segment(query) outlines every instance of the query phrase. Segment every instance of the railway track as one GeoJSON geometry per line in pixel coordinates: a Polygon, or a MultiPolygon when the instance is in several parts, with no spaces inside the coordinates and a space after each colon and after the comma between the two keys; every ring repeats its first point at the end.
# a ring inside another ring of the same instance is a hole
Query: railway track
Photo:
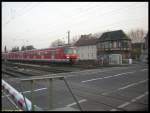
{"type": "Polygon", "coordinates": [[[71,68],[65,67],[59,67],[43,65],[36,65],[26,64],[14,63],[10,62],[4,63],[3,61],[2,66],[2,73],[6,74],[12,77],[18,78],[23,77],[41,76],[46,75],[57,73],[65,73],[73,71],[77,71],[80,69],[69,67],[71,68]]]}
{"type": "Polygon", "coordinates": [[[84,70],[79,68],[67,66],[56,66],[52,65],[54,66],[43,65],[39,65],[27,64],[18,63],[6,62],[8,63],[3,64],[5,63],[2,64],[5,65],[15,67],[23,68],[28,69],[33,69],[37,70],[44,71],[52,73],[58,73],[69,72],[73,71],[84,70]]]}
{"type": "Polygon", "coordinates": [[[14,68],[8,67],[6,67],[2,70],[7,73],[8,72],[16,73],[27,76],[29,75],[30,76],[36,76],[36,74],[30,73],[23,70],[20,70],[15,67],[14,68]]]}

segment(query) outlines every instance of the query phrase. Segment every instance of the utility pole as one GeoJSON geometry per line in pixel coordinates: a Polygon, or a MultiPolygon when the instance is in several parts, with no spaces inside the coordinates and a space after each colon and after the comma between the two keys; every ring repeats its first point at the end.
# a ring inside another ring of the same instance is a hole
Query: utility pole
{"type": "Polygon", "coordinates": [[[5,44],[4,52],[5,54],[4,58],[5,57],[4,61],[6,62],[7,58],[6,59],[7,56],[6,55],[7,49],[5,44]]]}
{"type": "Polygon", "coordinates": [[[7,50],[6,45],[5,46],[4,51],[6,54],[7,50]]]}
{"type": "Polygon", "coordinates": [[[68,31],[68,46],[70,43],[70,31],[68,31]]]}
{"type": "Polygon", "coordinates": [[[4,53],[5,51],[5,55],[4,58],[5,56],[4,61],[6,68],[7,66],[7,49],[5,44],[4,53]]]}

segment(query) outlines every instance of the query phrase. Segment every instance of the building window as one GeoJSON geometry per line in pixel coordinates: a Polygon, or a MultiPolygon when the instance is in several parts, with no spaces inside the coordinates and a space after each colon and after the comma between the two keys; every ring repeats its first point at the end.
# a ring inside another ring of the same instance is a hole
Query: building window
{"type": "Polygon", "coordinates": [[[110,50],[112,47],[112,42],[110,40],[109,45],[110,50]]]}
{"type": "Polygon", "coordinates": [[[101,47],[103,50],[104,46],[104,43],[102,41],[101,43],[101,47]]]}
{"type": "Polygon", "coordinates": [[[121,45],[120,41],[118,41],[118,42],[118,46],[120,49],[121,45]]]}
{"type": "Polygon", "coordinates": [[[98,43],[100,49],[101,47],[102,49],[102,47],[101,43],[98,43]]]}
{"type": "Polygon", "coordinates": [[[123,40],[121,43],[122,48],[127,48],[131,45],[128,43],[131,43],[127,40],[123,40]]]}
{"type": "Polygon", "coordinates": [[[108,50],[109,46],[109,42],[107,42],[109,41],[105,42],[105,48],[107,48],[108,50]]]}
{"type": "Polygon", "coordinates": [[[118,42],[114,41],[112,42],[113,48],[116,48],[117,47],[117,43],[118,42]]]}
{"type": "Polygon", "coordinates": [[[99,43],[99,47],[102,48],[102,43],[99,43]]]}

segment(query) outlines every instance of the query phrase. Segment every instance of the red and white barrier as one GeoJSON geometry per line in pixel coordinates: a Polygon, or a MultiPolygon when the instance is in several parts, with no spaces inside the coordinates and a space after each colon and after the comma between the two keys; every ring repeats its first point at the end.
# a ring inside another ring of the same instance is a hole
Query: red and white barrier
{"type": "Polygon", "coordinates": [[[20,108],[23,110],[26,110],[31,111],[32,109],[32,105],[31,101],[26,98],[24,97],[23,96],[23,95],[11,86],[6,82],[3,80],[2,81],[2,89],[5,90],[6,90],[6,92],[10,94],[12,98],[17,104],[19,107],[20,108]],[[25,98],[25,100],[24,102],[24,98],[25,98]],[[26,101],[26,104],[25,102],[26,101]]]}

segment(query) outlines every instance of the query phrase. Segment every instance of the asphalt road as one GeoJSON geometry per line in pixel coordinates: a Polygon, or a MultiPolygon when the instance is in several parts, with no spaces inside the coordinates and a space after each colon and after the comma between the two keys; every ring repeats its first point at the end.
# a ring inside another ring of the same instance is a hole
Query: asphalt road
{"type": "MultiPolygon", "coordinates": [[[[65,76],[72,90],[79,102],[83,111],[148,111],[148,93],[149,95],[148,88],[148,65],[144,64],[142,65],[134,64],[136,65],[132,65],[123,67],[117,67],[98,69],[93,69],[75,72],[55,74],[56,77],[58,75],[65,76]]],[[[69,107],[73,108],[69,110],[79,110],[77,105],[76,105],[75,101],[68,90],[63,80],[54,80],[53,83],[52,100],[54,109],[65,107],[69,107]]],[[[49,108],[48,106],[50,101],[48,99],[48,80],[44,80],[46,81],[37,81],[34,88],[35,90],[34,104],[43,109],[44,110],[48,110],[49,108]]],[[[22,83],[22,88],[25,96],[29,99],[31,99],[30,92],[30,85],[27,81],[26,83],[22,83]]],[[[21,91],[20,88],[20,84],[19,80],[15,79],[10,79],[6,78],[5,80],[19,91],[21,91]]],[[[6,96],[2,96],[2,110],[6,110],[13,109],[12,105],[10,108],[10,103],[6,98],[6,96]]]]}

